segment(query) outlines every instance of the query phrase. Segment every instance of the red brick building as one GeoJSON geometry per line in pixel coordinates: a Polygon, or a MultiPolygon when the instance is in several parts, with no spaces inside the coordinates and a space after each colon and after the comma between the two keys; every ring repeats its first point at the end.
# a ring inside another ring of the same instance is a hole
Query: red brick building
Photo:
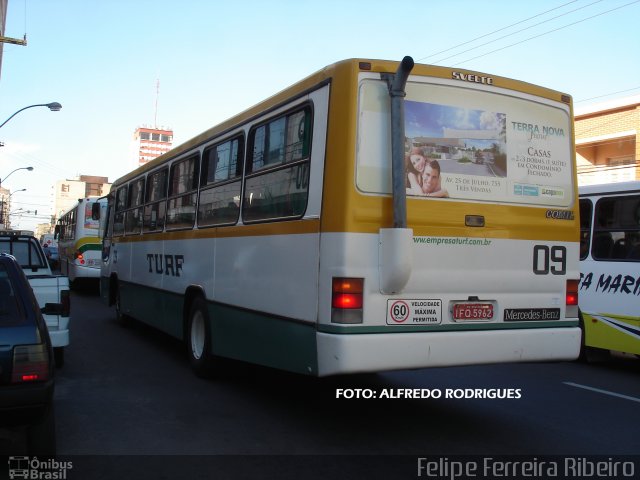
{"type": "Polygon", "coordinates": [[[640,144],[637,137],[640,132],[640,95],[575,109],[575,136],[578,167],[578,179],[580,185],[600,183],[611,183],[623,181],[640,180],[640,144]]]}

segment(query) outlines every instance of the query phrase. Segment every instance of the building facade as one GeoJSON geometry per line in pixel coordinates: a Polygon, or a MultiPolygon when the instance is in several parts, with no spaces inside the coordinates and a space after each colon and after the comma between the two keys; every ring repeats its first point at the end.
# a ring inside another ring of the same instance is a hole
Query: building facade
{"type": "Polygon", "coordinates": [[[10,220],[9,216],[10,208],[10,201],[11,191],[5,188],[0,187],[0,230],[10,229],[10,220]]]}
{"type": "Polygon", "coordinates": [[[637,139],[640,131],[640,95],[634,96],[575,109],[575,132],[576,154],[578,165],[578,180],[581,185],[640,180],[640,144],[637,139]]]}
{"type": "Polygon", "coordinates": [[[79,178],[70,180],[60,180],[56,182],[54,197],[54,217],[51,224],[54,225],[60,215],[75,205],[76,202],[80,199],[92,196],[102,196],[107,195],[110,191],[111,185],[106,177],[82,175],[79,178]]]}
{"type": "Polygon", "coordinates": [[[143,126],[136,129],[134,133],[134,141],[137,160],[136,167],[143,165],[150,161],[167,152],[172,149],[173,135],[173,130],[169,129],[143,126]]]}

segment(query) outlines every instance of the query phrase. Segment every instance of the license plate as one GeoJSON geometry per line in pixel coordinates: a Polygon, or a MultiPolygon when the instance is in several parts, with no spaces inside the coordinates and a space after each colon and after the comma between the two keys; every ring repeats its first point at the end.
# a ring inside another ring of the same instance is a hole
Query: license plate
{"type": "Polygon", "coordinates": [[[493,304],[489,303],[464,303],[462,304],[455,304],[453,307],[453,320],[492,320],[494,313],[493,304]]]}

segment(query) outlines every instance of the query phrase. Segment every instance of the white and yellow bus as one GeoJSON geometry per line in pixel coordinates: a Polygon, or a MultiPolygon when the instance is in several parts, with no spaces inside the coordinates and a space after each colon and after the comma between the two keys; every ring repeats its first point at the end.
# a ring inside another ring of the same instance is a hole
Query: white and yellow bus
{"type": "Polygon", "coordinates": [[[98,279],[100,275],[102,240],[99,235],[99,217],[94,213],[94,204],[101,205],[106,212],[107,205],[106,198],[98,199],[98,197],[87,197],[78,201],[74,206],[61,215],[57,222],[54,235],[58,242],[59,261],[61,273],[69,278],[70,283],[80,279],[98,279]]]}
{"type": "Polygon", "coordinates": [[[581,321],[584,331],[584,356],[598,358],[604,350],[640,356],[640,181],[620,183],[584,186],[580,188],[581,250],[581,280],[579,288],[581,321]]]}
{"type": "Polygon", "coordinates": [[[454,69],[417,64],[407,56],[402,62],[351,59],[331,65],[115,181],[109,197],[109,219],[105,235],[101,279],[101,296],[123,316],[131,316],[186,341],[192,366],[200,373],[220,356],[318,376],[347,373],[486,363],[576,359],[581,345],[577,304],[579,231],[571,98],[558,92],[514,80],[454,69]]]}

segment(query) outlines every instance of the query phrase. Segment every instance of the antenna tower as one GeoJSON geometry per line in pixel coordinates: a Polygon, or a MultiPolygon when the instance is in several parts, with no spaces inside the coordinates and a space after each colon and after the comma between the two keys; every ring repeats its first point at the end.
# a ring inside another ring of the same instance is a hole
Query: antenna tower
{"type": "Polygon", "coordinates": [[[159,89],[160,83],[158,78],[156,81],[156,96],[155,100],[154,119],[154,128],[157,129],[157,119],[158,107],[159,89]]]}

